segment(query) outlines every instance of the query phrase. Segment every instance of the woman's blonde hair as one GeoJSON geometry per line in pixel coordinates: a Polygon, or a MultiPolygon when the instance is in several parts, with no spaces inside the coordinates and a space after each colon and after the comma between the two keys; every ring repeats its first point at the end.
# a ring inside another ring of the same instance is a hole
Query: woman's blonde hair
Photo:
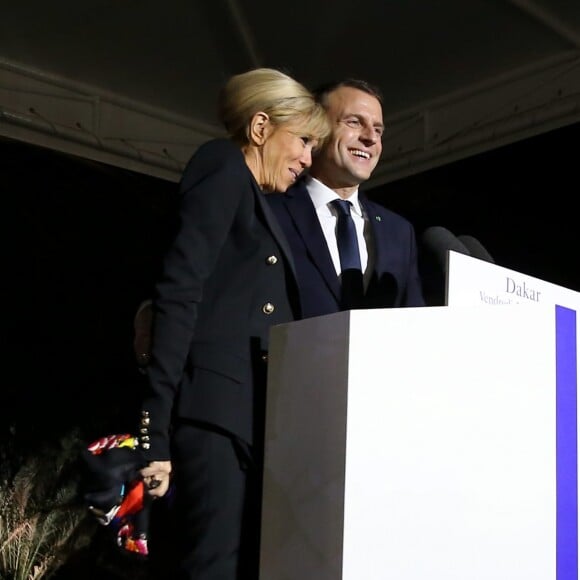
{"type": "Polygon", "coordinates": [[[219,117],[230,137],[242,146],[250,142],[248,133],[250,122],[255,114],[261,111],[268,115],[273,125],[277,126],[289,123],[297,125],[297,130],[307,136],[318,140],[319,144],[328,136],[330,129],[326,112],[308,89],[291,77],[276,69],[258,68],[231,77],[222,89],[219,98],[219,117]]]}

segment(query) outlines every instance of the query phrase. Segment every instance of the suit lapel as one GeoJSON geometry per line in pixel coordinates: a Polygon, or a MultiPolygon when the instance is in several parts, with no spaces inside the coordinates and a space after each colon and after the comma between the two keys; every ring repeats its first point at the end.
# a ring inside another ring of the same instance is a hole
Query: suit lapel
{"type": "Polygon", "coordinates": [[[392,246],[386,236],[386,231],[387,225],[383,217],[372,210],[369,206],[364,196],[359,193],[359,200],[366,214],[370,226],[371,236],[371,241],[374,247],[374,275],[379,276],[385,272],[393,273],[393,264],[391,263],[391,256],[390,251],[392,246]]]}
{"type": "Polygon", "coordinates": [[[262,211],[266,222],[270,230],[285,256],[295,279],[297,279],[294,262],[291,251],[285,236],[282,231],[265,198],[265,194],[259,190],[256,185],[253,185],[255,196],[258,204],[262,211]]]}
{"type": "Polygon", "coordinates": [[[288,191],[285,197],[285,203],[299,234],[303,240],[305,247],[311,258],[313,263],[320,272],[330,289],[338,300],[340,296],[340,288],[337,276],[319,220],[312,202],[304,183],[301,181],[288,191]]]}

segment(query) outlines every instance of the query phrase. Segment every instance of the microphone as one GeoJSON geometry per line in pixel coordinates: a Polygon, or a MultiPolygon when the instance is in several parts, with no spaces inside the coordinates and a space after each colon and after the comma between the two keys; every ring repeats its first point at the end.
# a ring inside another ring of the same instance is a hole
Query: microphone
{"type": "Polygon", "coordinates": [[[418,263],[423,293],[426,305],[431,306],[441,306],[447,303],[446,293],[448,269],[448,251],[452,250],[469,256],[470,252],[464,244],[449,230],[440,226],[432,226],[425,230],[421,238],[421,245],[418,256],[418,263]]]}
{"type": "Polygon", "coordinates": [[[468,235],[461,235],[457,237],[469,251],[472,256],[479,259],[492,263],[495,263],[495,261],[491,255],[481,243],[479,240],[472,236],[468,235]]]}
{"type": "Polygon", "coordinates": [[[425,247],[433,254],[441,269],[446,272],[447,270],[447,264],[448,250],[452,250],[467,255],[471,255],[467,246],[449,230],[440,226],[433,226],[426,229],[422,236],[422,241],[425,247]]]}

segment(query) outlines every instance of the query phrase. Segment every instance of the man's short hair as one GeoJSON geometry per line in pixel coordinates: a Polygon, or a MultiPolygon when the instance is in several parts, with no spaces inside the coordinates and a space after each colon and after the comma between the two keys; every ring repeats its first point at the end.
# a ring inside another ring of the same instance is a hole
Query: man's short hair
{"type": "Polygon", "coordinates": [[[313,92],[318,102],[325,106],[327,98],[333,92],[343,87],[347,87],[356,89],[366,93],[376,98],[382,106],[383,102],[383,97],[379,88],[364,80],[348,78],[343,80],[329,82],[322,85],[315,89],[313,92]]]}

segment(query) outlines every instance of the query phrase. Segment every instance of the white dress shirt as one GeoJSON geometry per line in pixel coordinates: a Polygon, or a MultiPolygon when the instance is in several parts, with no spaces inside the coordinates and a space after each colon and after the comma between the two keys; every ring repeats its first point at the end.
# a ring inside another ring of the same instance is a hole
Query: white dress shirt
{"type": "MultiPolygon", "coordinates": [[[[341,199],[334,191],[315,178],[308,176],[305,182],[306,187],[314,205],[337,275],[341,274],[340,260],[336,236],[336,226],[337,220],[336,209],[329,203],[337,199],[341,199]]],[[[356,228],[361,265],[363,271],[365,289],[368,285],[369,278],[372,274],[372,267],[374,263],[373,246],[371,242],[370,229],[368,225],[368,221],[359,201],[358,189],[347,199],[352,203],[351,214],[356,228]]]]}

